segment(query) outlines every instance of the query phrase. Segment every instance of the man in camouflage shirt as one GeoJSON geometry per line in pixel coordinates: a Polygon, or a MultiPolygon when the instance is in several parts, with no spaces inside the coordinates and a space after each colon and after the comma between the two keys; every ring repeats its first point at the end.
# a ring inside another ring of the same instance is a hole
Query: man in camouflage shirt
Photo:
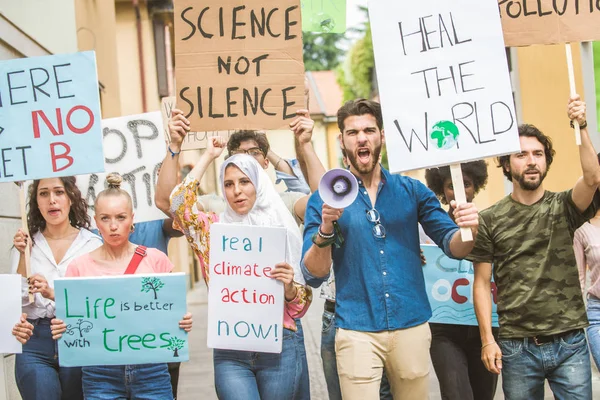
{"type": "Polygon", "coordinates": [[[542,183],[553,160],[554,152],[550,139],[532,125],[519,126],[521,152],[497,159],[505,175],[513,184],[514,192],[480,214],[480,226],[474,249],[469,257],[475,266],[474,300],[482,342],[482,360],[489,371],[498,374],[502,371],[503,389],[506,399],[544,399],[544,383],[547,378],[557,399],[592,399],[590,358],[583,329],[588,325],[572,244],[574,231],[594,214],[593,198],[600,182],[600,170],[594,149],[585,126],[585,104],[576,96],[569,101],[568,115],[571,120],[577,119],[581,126],[582,144],[579,148],[583,176],[570,191],[555,193],[543,190],[542,183]],[[497,344],[492,334],[490,284],[492,265],[498,291],[499,339],[497,344]]]}

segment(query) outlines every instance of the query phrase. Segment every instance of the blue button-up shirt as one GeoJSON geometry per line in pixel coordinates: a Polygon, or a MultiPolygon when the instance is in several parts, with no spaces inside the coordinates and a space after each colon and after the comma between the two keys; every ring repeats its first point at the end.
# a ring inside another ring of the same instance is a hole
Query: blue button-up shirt
{"type": "MultiPolygon", "coordinates": [[[[374,223],[367,220],[366,211],[373,208],[366,190],[359,179],[359,193],[353,204],[346,208],[338,222],[345,240],[340,249],[332,248],[333,266],[336,278],[336,326],[348,330],[375,332],[413,327],[428,321],[432,314],[426,291],[420,256],[418,223],[420,222],[426,234],[450,256],[449,242],[458,228],[442,208],[437,198],[427,187],[417,180],[399,175],[392,175],[382,167],[382,181],[379,185],[375,208],[380,213],[380,222],[386,230],[386,238],[376,238],[373,233],[374,223]]],[[[321,213],[323,202],[316,191],[308,202],[305,218],[303,257],[313,244],[312,239],[322,221],[321,213]]],[[[301,267],[307,283],[317,288],[327,277],[317,278],[308,271],[303,260],[301,267]]]]}

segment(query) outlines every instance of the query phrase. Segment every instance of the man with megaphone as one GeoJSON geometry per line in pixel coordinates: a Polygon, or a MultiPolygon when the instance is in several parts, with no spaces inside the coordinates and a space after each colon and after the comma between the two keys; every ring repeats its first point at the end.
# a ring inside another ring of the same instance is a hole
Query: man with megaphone
{"type": "Polygon", "coordinates": [[[427,322],[432,314],[426,293],[420,258],[418,223],[422,225],[426,233],[450,257],[463,258],[472,250],[473,242],[462,242],[459,228],[470,228],[476,237],[478,224],[478,211],[473,204],[453,204],[456,224],[448,216],[433,193],[419,181],[399,175],[392,175],[379,164],[384,135],[380,104],[362,99],[348,102],[338,111],[339,140],[350,164],[349,173],[330,172],[324,176],[318,191],[311,196],[306,209],[302,270],[308,284],[317,288],[328,278],[332,262],[336,278],[336,357],[343,399],[378,399],[383,368],[385,368],[395,400],[428,398],[429,352],[431,334],[427,322]]]}

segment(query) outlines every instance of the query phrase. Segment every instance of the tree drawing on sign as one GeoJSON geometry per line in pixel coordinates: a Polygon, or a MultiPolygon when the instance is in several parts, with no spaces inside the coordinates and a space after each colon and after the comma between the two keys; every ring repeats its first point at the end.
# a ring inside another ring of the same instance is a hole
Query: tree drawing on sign
{"type": "Polygon", "coordinates": [[[178,337],[170,337],[169,339],[170,345],[166,348],[174,352],[173,356],[175,357],[179,357],[178,350],[183,348],[184,344],[185,344],[185,340],[177,338],[178,337]]]}
{"type": "Polygon", "coordinates": [[[77,323],[74,325],[68,324],[65,333],[69,335],[74,335],[76,331],[76,329],[79,333],[79,337],[81,338],[83,337],[83,333],[89,333],[93,327],[93,324],[89,321],[84,320],[82,319],[78,319],[77,323]]]}
{"type": "Polygon", "coordinates": [[[143,278],[142,283],[142,287],[141,291],[145,293],[147,293],[151,291],[153,291],[155,301],[157,298],[157,293],[164,285],[160,278],[154,277],[149,277],[147,278],[143,278]]]}

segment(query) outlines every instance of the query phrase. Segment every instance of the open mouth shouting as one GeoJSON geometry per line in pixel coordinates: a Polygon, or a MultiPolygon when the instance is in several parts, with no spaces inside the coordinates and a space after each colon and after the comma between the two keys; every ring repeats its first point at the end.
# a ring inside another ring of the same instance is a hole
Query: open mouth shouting
{"type": "Polygon", "coordinates": [[[357,157],[359,161],[363,164],[369,164],[371,157],[371,152],[369,148],[363,147],[364,148],[359,148],[357,152],[357,157]]]}
{"type": "Polygon", "coordinates": [[[52,217],[56,217],[56,216],[60,215],[61,211],[59,208],[50,208],[48,211],[48,215],[52,217]]]}

